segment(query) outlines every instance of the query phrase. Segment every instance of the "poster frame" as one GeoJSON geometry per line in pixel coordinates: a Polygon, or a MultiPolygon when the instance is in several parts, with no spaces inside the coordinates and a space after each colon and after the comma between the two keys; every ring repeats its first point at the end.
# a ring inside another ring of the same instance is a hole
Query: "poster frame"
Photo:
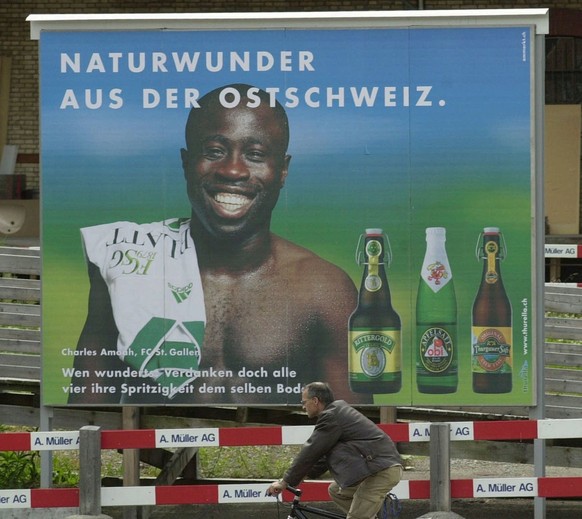
{"type": "Polygon", "coordinates": [[[532,155],[532,191],[535,198],[532,202],[532,293],[533,299],[532,314],[535,325],[532,329],[532,344],[536,344],[535,369],[537,382],[535,400],[532,413],[537,416],[544,400],[543,383],[543,318],[543,273],[543,219],[538,215],[543,215],[543,83],[544,72],[543,39],[549,32],[549,9],[469,9],[465,10],[445,10],[341,12],[281,13],[194,13],[112,14],[30,15],[26,20],[30,23],[31,39],[38,40],[42,31],[68,31],[197,30],[325,29],[398,28],[500,27],[520,25],[532,27],[535,35],[535,60],[531,60],[534,68],[533,94],[532,155]]]}

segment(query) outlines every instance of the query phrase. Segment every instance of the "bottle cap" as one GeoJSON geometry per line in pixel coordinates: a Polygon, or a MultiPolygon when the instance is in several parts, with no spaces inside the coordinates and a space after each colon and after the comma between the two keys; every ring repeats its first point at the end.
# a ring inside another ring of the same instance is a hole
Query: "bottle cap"
{"type": "Polygon", "coordinates": [[[379,228],[367,228],[365,229],[366,235],[377,235],[382,236],[383,234],[383,229],[379,228]]]}
{"type": "Polygon", "coordinates": [[[485,242],[487,241],[484,236],[489,236],[488,240],[495,239],[490,237],[495,236],[499,241],[499,250],[497,256],[502,261],[506,259],[507,255],[507,248],[503,234],[501,232],[499,227],[484,227],[483,232],[480,233],[477,242],[475,252],[476,256],[479,261],[487,258],[485,251],[484,253],[485,242]]]}
{"type": "Polygon", "coordinates": [[[428,227],[430,228],[426,228],[426,235],[441,236],[445,236],[446,234],[446,229],[443,227],[428,227]]]}

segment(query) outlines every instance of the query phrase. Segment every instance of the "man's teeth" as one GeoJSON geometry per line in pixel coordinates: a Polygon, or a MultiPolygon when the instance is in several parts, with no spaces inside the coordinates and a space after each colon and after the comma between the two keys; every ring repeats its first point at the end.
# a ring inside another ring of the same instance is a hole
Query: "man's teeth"
{"type": "Polygon", "coordinates": [[[249,198],[241,195],[236,194],[224,193],[219,193],[214,196],[214,198],[218,203],[237,206],[241,206],[245,205],[249,203],[249,198]]]}

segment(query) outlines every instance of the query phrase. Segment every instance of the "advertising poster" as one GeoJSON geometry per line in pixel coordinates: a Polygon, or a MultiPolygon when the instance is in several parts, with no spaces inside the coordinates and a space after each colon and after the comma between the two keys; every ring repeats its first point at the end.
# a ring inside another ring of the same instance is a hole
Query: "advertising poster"
{"type": "Polygon", "coordinates": [[[100,31],[43,32],[40,38],[43,268],[43,405],[299,405],[302,385],[315,380],[329,381],[337,397],[358,405],[530,405],[534,403],[534,358],[531,321],[532,301],[532,32],[531,27],[294,30],[100,31]]]}

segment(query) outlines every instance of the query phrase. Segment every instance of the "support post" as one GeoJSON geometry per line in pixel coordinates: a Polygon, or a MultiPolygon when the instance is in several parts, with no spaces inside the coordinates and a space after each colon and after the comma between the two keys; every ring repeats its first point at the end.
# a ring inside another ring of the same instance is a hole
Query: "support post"
{"type": "MultiPolygon", "coordinates": [[[[51,488],[53,479],[53,450],[47,450],[40,453],[41,465],[40,483],[42,488],[51,488]]],[[[40,431],[52,431],[53,429],[52,425],[53,421],[53,408],[41,405],[40,408],[40,431]]]]}
{"type": "Polygon", "coordinates": [[[79,508],[81,515],[87,515],[94,516],[100,514],[101,510],[101,435],[100,427],[96,426],[83,426],[80,431],[80,506],[79,508]]]}
{"type": "Polygon", "coordinates": [[[80,429],[79,459],[80,463],[79,502],[79,515],[69,516],[69,519],[113,519],[110,517],[101,513],[101,429],[97,426],[85,426],[80,429]]]}
{"type": "Polygon", "coordinates": [[[446,423],[434,423],[430,425],[430,509],[434,512],[451,512],[451,506],[450,458],[450,424],[446,423]]]}
{"type": "Polygon", "coordinates": [[[397,423],[397,407],[380,406],[380,423],[384,424],[397,423]]]}
{"type": "MultiPolygon", "coordinates": [[[[140,486],[140,453],[139,449],[123,449],[123,486],[140,486]]],[[[134,406],[132,407],[122,407],[122,425],[124,430],[135,430],[140,428],[140,411],[139,407],[134,406]]],[[[123,519],[146,519],[149,515],[147,507],[126,506],[123,510],[123,519]]]]}
{"type": "MultiPolygon", "coordinates": [[[[534,285],[536,297],[531,322],[534,323],[531,329],[535,342],[535,350],[536,404],[530,411],[530,419],[545,419],[545,369],[544,298],[544,276],[545,256],[544,251],[545,235],[543,194],[544,190],[544,144],[543,140],[545,101],[545,35],[535,35],[535,133],[536,137],[535,150],[535,167],[536,171],[535,186],[535,238],[534,285]]],[[[546,449],[545,439],[535,439],[534,444],[534,471],[537,478],[545,477],[546,449]]],[[[537,496],[534,499],[534,519],[542,519],[546,518],[546,498],[537,496]]],[[[530,346],[534,346],[533,341],[530,346]]]]}
{"type": "Polygon", "coordinates": [[[430,426],[430,441],[429,446],[430,468],[430,512],[417,519],[463,519],[463,517],[451,511],[451,490],[450,467],[450,423],[432,423],[430,426]]]}

